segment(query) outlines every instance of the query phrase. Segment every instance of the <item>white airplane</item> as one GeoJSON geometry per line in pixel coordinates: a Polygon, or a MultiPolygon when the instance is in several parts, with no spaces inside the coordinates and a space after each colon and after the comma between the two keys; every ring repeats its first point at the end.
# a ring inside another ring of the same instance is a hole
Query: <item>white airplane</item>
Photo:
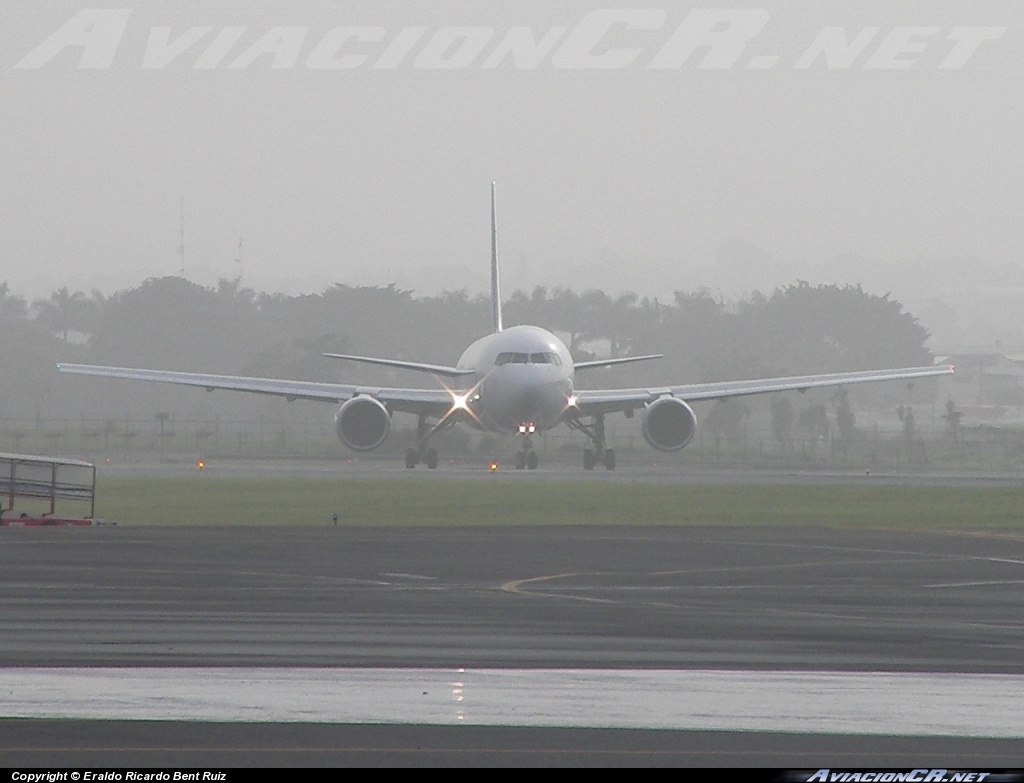
{"type": "Polygon", "coordinates": [[[379,447],[389,434],[393,414],[400,411],[418,416],[417,445],[406,450],[407,469],[424,462],[430,470],[437,467],[438,452],[427,444],[436,433],[461,421],[482,430],[523,435],[522,446],[516,457],[516,468],[537,468],[537,456],[531,445],[531,436],[563,424],[586,435],[593,446],[583,451],[583,467],[589,471],[599,464],[612,471],[616,465],[615,453],[606,443],[605,415],[622,412],[629,419],[639,410],[643,436],[652,447],[665,453],[680,450],[692,440],[698,422],[689,402],[789,390],[945,375],[954,372],[948,365],[646,388],[585,390],[575,388],[575,371],[658,358],[660,354],[574,363],[565,343],[549,330],[527,324],[503,329],[498,273],[495,187],[491,186],[491,267],[492,333],[469,345],[454,367],[342,354],[323,354],[328,357],[424,372],[439,378],[441,389],[379,387],[61,363],[56,368],[65,373],[120,378],[267,394],[287,398],[326,401],[341,405],[335,416],[337,437],[352,450],[369,451],[379,447]],[[453,389],[442,379],[451,379],[453,389]]]}

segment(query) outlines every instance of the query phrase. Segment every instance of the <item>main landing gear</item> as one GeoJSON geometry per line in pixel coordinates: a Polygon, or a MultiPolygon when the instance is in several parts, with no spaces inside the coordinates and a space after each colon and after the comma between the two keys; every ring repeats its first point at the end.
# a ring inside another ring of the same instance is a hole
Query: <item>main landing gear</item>
{"type": "Polygon", "coordinates": [[[616,458],[614,450],[606,447],[604,420],[603,414],[595,414],[593,424],[585,424],[578,419],[568,419],[567,422],[570,427],[584,433],[591,441],[594,447],[583,449],[583,466],[585,470],[593,470],[596,465],[600,464],[610,471],[615,470],[616,464],[616,458]]]}
{"type": "Polygon", "coordinates": [[[436,448],[430,448],[421,451],[413,447],[406,449],[406,457],[405,462],[407,469],[414,469],[418,463],[423,463],[430,469],[436,469],[438,462],[438,454],[436,448]]]}
{"type": "Polygon", "coordinates": [[[602,464],[608,470],[614,470],[616,466],[616,457],[613,449],[607,448],[602,451],[588,448],[583,450],[583,464],[585,470],[593,470],[596,464],[602,464]]]}
{"type": "Polygon", "coordinates": [[[418,418],[417,429],[417,446],[406,449],[405,464],[407,469],[413,469],[418,464],[424,464],[431,470],[436,469],[438,464],[438,453],[436,448],[427,448],[426,444],[430,437],[450,424],[443,421],[431,427],[423,415],[418,418]]]}

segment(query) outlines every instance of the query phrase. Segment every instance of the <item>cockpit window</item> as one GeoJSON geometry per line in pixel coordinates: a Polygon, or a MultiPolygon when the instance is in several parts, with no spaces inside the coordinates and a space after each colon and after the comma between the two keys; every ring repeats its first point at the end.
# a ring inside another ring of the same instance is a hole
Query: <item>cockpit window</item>
{"type": "Polygon", "coordinates": [[[530,355],[526,353],[512,352],[503,352],[498,355],[495,361],[496,366],[501,366],[510,363],[528,363],[530,355]]]}
{"type": "Polygon", "coordinates": [[[557,366],[561,366],[561,362],[557,354],[550,352],[542,352],[540,353],[532,353],[530,359],[531,363],[538,364],[553,364],[557,366]]]}
{"type": "Polygon", "coordinates": [[[496,358],[495,365],[500,366],[511,363],[553,364],[557,366],[561,366],[561,361],[557,354],[550,352],[523,353],[517,352],[502,352],[496,358]]]}

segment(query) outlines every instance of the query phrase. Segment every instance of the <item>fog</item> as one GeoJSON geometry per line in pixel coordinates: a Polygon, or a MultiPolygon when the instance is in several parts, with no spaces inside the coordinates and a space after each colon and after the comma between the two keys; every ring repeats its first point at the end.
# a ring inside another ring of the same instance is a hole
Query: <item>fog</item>
{"type": "Polygon", "coordinates": [[[757,27],[737,53],[703,45],[676,68],[653,68],[677,30],[692,22],[688,10],[639,4],[475,2],[432,7],[419,3],[209,3],[157,0],[81,18],[91,3],[9,0],[0,29],[0,168],[0,278],[28,300],[62,287],[110,292],[179,271],[203,285],[237,277],[254,290],[319,293],[332,283],[399,286],[422,295],[466,288],[472,295],[488,289],[488,183],[497,181],[504,289],[563,286],[661,297],[705,287],[728,300],[794,283],[859,284],[874,294],[892,293],[933,332],[933,348],[1024,345],[1024,221],[1020,220],[1024,103],[1021,99],[1023,8],[1017,3],[845,3],[725,5],[736,17],[713,28],[757,27]],[[487,60],[516,27],[556,42],[535,66],[510,56],[490,67],[487,60]],[[329,32],[338,27],[371,29],[335,52],[366,59],[355,68],[317,69],[314,54],[329,32]],[[813,52],[839,28],[845,43],[868,41],[856,52],[813,52]],[[613,20],[590,48],[578,42],[608,8],[613,20]],[[392,45],[412,26],[425,29],[401,59],[392,45]],[[596,58],[633,53],[622,66],[593,68],[596,58]],[[477,53],[460,47],[479,33],[487,40],[477,53]]]}

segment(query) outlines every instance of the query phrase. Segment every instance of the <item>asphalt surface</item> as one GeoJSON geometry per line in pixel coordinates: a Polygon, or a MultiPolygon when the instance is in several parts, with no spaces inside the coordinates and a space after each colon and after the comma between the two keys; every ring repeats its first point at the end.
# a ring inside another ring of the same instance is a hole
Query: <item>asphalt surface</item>
{"type": "Polygon", "coordinates": [[[0,664],[8,666],[499,666],[698,667],[1024,673],[1024,535],[1016,533],[943,533],[760,528],[437,528],[348,529],[338,528],[126,528],[3,530],[0,548],[0,614],[5,632],[0,664]]]}
{"type": "MultiPolygon", "coordinates": [[[[0,531],[0,666],[468,667],[937,672],[1024,674],[1024,534],[1011,531],[956,533],[827,530],[811,528],[660,528],[352,529],[166,528],[17,529],[0,531]]],[[[0,735],[0,764],[237,766],[288,765],[649,765],[811,767],[850,765],[1014,766],[1020,763],[1019,740],[860,737],[805,734],[484,727],[157,723],[7,720],[0,735]]]]}
{"type": "MultiPolygon", "coordinates": [[[[1020,740],[803,735],[779,733],[648,731],[598,729],[287,724],[246,724],[155,722],[0,720],[0,763],[11,768],[89,769],[122,768],[186,768],[212,771],[260,767],[394,767],[536,767],[751,767],[806,770],[808,776],[818,769],[936,768],[989,770],[1021,767],[1020,740]]],[[[228,780],[249,779],[229,772],[228,780]]]]}

